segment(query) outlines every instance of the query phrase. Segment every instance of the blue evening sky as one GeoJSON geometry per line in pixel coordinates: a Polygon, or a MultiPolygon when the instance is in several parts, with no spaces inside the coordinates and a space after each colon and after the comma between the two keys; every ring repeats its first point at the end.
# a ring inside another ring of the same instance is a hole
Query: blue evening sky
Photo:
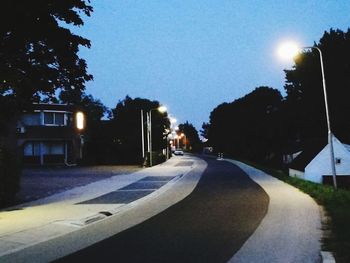
{"type": "Polygon", "coordinates": [[[116,103],[127,95],[157,100],[168,107],[169,113],[181,122],[188,120],[199,130],[203,122],[207,122],[211,111],[220,103],[232,101],[250,92],[258,86],[270,86],[283,92],[284,78],[283,69],[292,66],[279,60],[276,54],[276,49],[281,40],[294,39],[303,45],[311,45],[320,39],[324,31],[335,27],[346,31],[350,24],[350,0],[295,0],[291,1],[253,0],[129,0],[91,0],[94,11],[91,18],[85,18],[85,25],[75,31],[93,41],[91,49],[82,49],[80,55],[87,60],[90,73],[94,75],[94,81],[87,83],[87,92],[99,99],[108,107],[114,107],[116,103]]]}

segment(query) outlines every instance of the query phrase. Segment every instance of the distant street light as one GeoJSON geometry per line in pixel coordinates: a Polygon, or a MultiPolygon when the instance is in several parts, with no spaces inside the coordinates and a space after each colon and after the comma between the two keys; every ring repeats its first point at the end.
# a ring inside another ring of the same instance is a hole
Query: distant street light
{"type": "Polygon", "coordinates": [[[169,118],[171,124],[173,125],[174,124],[177,122],[177,119],[172,117],[169,118]]]}
{"type": "Polygon", "coordinates": [[[281,57],[286,58],[293,58],[303,50],[308,49],[313,49],[318,51],[320,59],[320,63],[321,69],[322,79],[324,98],[326,113],[328,132],[328,142],[330,149],[330,154],[332,173],[334,188],[337,189],[336,171],[334,154],[333,139],[333,135],[331,131],[331,127],[330,122],[328,105],[327,96],[325,76],[324,71],[323,58],[322,54],[321,49],[315,46],[309,47],[298,47],[298,45],[292,42],[287,42],[280,46],[278,50],[278,53],[281,57]]]}

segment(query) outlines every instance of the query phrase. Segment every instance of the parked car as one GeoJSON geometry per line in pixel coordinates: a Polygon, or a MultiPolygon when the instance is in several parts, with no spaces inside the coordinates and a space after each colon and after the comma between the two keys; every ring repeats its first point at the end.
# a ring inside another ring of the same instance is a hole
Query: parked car
{"type": "Polygon", "coordinates": [[[174,155],[184,155],[184,153],[182,149],[177,149],[174,151],[174,155]]]}

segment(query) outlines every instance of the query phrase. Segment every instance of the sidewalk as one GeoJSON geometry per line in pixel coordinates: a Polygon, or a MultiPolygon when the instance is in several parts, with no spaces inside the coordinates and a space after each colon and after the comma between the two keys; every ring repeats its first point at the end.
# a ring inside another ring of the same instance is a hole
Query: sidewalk
{"type": "Polygon", "coordinates": [[[229,263],[245,263],[266,262],[273,263],[288,262],[304,263],[321,262],[320,254],[321,250],[320,242],[322,233],[321,228],[321,224],[320,211],[319,207],[311,197],[303,193],[297,189],[259,170],[237,161],[225,159],[237,165],[245,172],[266,191],[270,198],[269,208],[267,214],[251,237],[247,240],[240,250],[232,257],[229,263]]]}
{"type": "MultiPolygon", "coordinates": [[[[0,212],[0,262],[12,262],[21,251],[32,246],[75,232],[111,216],[117,214],[121,216],[133,208],[137,206],[158,198],[181,182],[193,170],[200,166],[204,169],[202,161],[194,157],[174,157],[165,163],[151,168],[147,168],[131,174],[115,176],[83,186],[74,188],[70,190],[28,203],[22,204],[0,212]]],[[[200,175],[194,179],[187,191],[181,195],[181,191],[171,198],[163,208],[160,204],[159,209],[164,209],[179,201],[192,191],[199,179],[200,175]]],[[[142,220],[153,214],[148,211],[142,220]]],[[[127,221],[121,229],[129,227],[127,221]]],[[[23,262],[32,262],[28,259],[22,258],[23,262]]],[[[40,260],[36,262],[44,262],[48,259],[40,260]]],[[[154,209],[153,213],[158,212],[154,209]]]]}

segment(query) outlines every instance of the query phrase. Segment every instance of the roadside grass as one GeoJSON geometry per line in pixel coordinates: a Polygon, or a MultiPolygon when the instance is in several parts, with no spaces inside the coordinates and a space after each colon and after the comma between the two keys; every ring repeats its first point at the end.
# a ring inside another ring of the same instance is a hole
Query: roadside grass
{"type": "Polygon", "coordinates": [[[322,249],[324,250],[333,252],[337,262],[350,262],[350,191],[341,189],[335,190],[333,187],[314,183],[297,178],[288,176],[287,172],[280,170],[268,167],[248,161],[240,160],[241,161],[283,181],[294,186],[312,197],[318,204],[323,206],[329,219],[324,223],[323,227],[326,235],[323,237],[322,244],[322,249]]]}

